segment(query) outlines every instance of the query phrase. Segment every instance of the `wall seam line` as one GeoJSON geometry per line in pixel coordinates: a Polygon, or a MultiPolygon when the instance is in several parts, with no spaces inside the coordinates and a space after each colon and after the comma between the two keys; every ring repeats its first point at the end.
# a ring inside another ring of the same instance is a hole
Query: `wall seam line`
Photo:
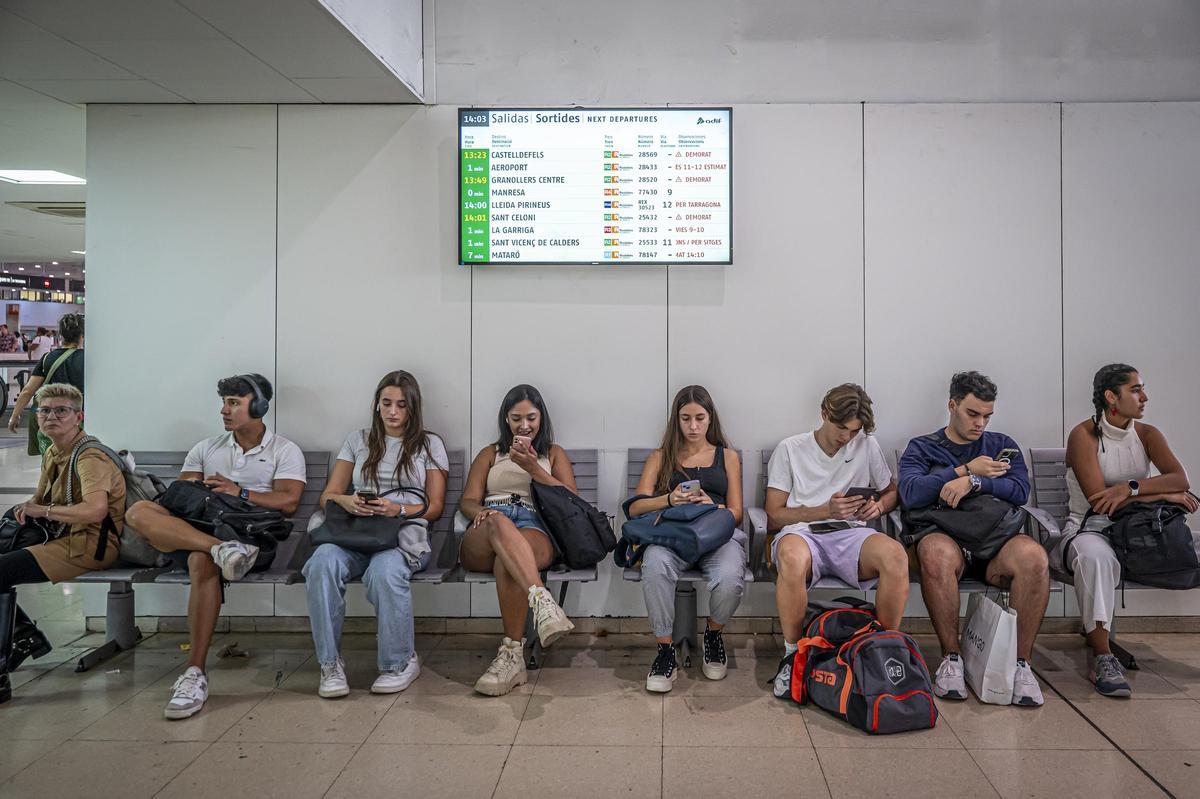
{"type": "Polygon", "coordinates": [[[1060,242],[1060,379],[1062,383],[1061,406],[1061,437],[1064,447],[1066,444],[1066,401],[1067,391],[1065,365],[1065,222],[1064,199],[1064,153],[1063,146],[1064,124],[1064,104],[1059,102],[1059,183],[1060,242]]]}
{"type": "Polygon", "coordinates": [[[862,336],[863,358],[863,384],[864,388],[868,385],[867,362],[868,343],[867,336],[867,294],[866,271],[866,201],[865,168],[866,164],[865,151],[865,101],[860,104],[860,133],[861,155],[860,167],[861,187],[861,247],[862,269],[862,336]]]}

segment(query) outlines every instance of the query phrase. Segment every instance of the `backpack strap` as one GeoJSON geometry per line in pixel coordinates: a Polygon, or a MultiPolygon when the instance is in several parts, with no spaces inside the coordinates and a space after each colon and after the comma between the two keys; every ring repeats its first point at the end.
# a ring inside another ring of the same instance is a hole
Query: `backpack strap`
{"type": "MultiPolygon", "coordinates": [[[[74,447],[71,454],[68,468],[67,493],[67,505],[73,505],[74,484],[79,478],[77,468],[77,462],[80,455],[87,449],[98,449],[106,453],[117,467],[120,473],[124,474],[121,460],[111,449],[100,442],[96,437],[88,435],[83,437],[74,447]]],[[[109,534],[119,535],[112,517],[109,513],[102,522],[94,559],[98,562],[103,561],[107,548],[109,534]]]]}
{"type": "Polygon", "coordinates": [[[69,348],[56,359],[47,372],[44,378],[44,383],[49,384],[53,376],[58,370],[74,353],[78,351],[78,348],[69,348]]]}

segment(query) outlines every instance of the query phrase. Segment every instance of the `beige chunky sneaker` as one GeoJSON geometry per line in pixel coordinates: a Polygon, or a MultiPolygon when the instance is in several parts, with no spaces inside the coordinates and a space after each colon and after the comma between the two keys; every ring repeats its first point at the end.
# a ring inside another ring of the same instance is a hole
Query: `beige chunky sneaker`
{"type": "Polygon", "coordinates": [[[503,696],[518,686],[526,684],[527,676],[523,651],[523,641],[515,641],[505,636],[495,658],[486,671],[477,681],[473,687],[476,692],[490,696],[503,696]]]}
{"type": "Polygon", "coordinates": [[[571,631],[575,627],[547,589],[543,587],[531,587],[529,591],[529,604],[533,611],[536,628],[542,647],[546,649],[563,635],[571,631]]]}

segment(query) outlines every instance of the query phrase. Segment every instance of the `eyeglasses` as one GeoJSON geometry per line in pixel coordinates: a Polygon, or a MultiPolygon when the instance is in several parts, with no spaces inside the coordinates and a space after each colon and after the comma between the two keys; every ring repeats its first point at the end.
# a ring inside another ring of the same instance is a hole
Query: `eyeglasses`
{"type": "Polygon", "coordinates": [[[36,411],[36,415],[41,418],[52,417],[56,419],[64,419],[72,413],[76,413],[79,409],[72,406],[59,406],[55,407],[39,407],[36,411]]]}

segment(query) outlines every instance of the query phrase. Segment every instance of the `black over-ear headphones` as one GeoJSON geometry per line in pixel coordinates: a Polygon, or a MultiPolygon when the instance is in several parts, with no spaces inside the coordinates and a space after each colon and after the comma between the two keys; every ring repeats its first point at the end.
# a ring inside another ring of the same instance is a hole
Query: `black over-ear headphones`
{"type": "Polygon", "coordinates": [[[254,399],[250,401],[249,410],[250,418],[261,419],[269,412],[269,400],[265,397],[262,389],[258,381],[253,375],[247,374],[237,376],[249,383],[252,388],[254,395],[254,399]]]}

